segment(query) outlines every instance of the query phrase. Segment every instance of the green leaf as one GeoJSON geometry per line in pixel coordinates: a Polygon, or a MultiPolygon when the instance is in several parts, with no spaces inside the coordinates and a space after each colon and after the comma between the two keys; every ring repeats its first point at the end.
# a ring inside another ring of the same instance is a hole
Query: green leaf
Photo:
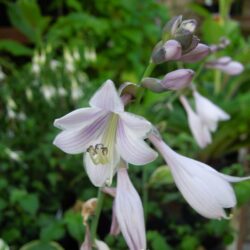
{"type": "Polygon", "coordinates": [[[239,207],[240,206],[250,201],[250,181],[243,181],[245,182],[236,183],[235,186],[235,192],[237,197],[238,203],[239,207]]]}
{"type": "Polygon", "coordinates": [[[32,241],[22,246],[20,250],[46,250],[44,249],[49,250],[64,250],[64,248],[57,243],[55,242],[51,242],[47,243],[37,240],[33,241],[32,241]]]}
{"type": "Polygon", "coordinates": [[[152,174],[149,181],[149,185],[153,185],[151,186],[158,185],[163,185],[172,184],[174,182],[173,179],[172,175],[169,168],[166,166],[160,166],[162,167],[158,167],[152,174]]]}
{"type": "Polygon", "coordinates": [[[197,249],[197,248],[199,244],[199,243],[198,239],[194,236],[193,236],[189,235],[191,236],[185,236],[182,240],[181,245],[181,249],[186,250],[190,250],[197,249]]]}
{"type": "Polygon", "coordinates": [[[154,250],[164,249],[165,250],[170,250],[172,249],[165,240],[165,238],[157,232],[155,231],[148,231],[147,234],[147,238],[149,242],[150,242],[152,247],[151,249],[154,250]]]}
{"type": "Polygon", "coordinates": [[[84,228],[81,214],[80,213],[76,213],[72,211],[69,211],[65,213],[64,221],[65,221],[67,228],[67,229],[69,232],[69,234],[79,242],[82,242],[84,237],[84,228]]]}
{"type": "Polygon", "coordinates": [[[48,241],[61,239],[64,235],[65,234],[65,230],[64,226],[61,222],[57,221],[53,221],[55,222],[50,222],[52,223],[46,226],[47,227],[42,228],[40,235],[41,240],[44,241],[48,242],[48,241]]]}
{"type": "Polygon", "coordinates": [[[33,215],[36,214],[37,211],[39,207],[39,201],[37,195],[38,194],[28,194],[24,196],[19,202],[20,205],[23,209],[24,210],[29,213],[33,215]]]}

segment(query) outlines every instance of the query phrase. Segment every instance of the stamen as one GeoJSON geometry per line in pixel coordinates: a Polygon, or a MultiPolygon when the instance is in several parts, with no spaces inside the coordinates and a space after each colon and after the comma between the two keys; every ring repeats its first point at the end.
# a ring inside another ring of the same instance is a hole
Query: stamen
{"type": "Polygon", "coordinates": [[[95,165],[100,164],[107,164],[108,162],[108,149],[106,146],[105,148],[103,144],[96,144],[95,147],[92,145],[86,150],[90,155],[92,161],[95,165]]]}

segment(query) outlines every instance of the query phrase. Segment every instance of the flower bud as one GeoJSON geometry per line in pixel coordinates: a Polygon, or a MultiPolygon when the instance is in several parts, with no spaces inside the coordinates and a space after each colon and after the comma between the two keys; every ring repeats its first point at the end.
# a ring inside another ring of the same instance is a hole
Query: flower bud
{"type": "Polygon", "coordinates": [[[164,26],[162,35],[163,41],[169,40],[168,39],[172,36],[173,36],[179,27],[182,21],[182,17],[181,15],[173,17],[165,26],[164,26]]]}
{"type": "Polygon", "coordinates": [[[197,25],[197,21],[194,19],[190,19],[183,21],[181,24],[179,29],[182,30],[186,30],[192,33],[194,33],[195,30],[197,25]]]}
{"type": "Polygon", "coordinates": [[[191,63],[196,62],[202,59],[207,56],[210,52],[210,48],[207,45],[199,43],[197,47],[181,57],[180,60],[184,62],[188,62],[191,63]]]}
{"type": "Polygon", "coordinates": [[[166,91],[166,90],[161,84],[161,80],[154,78],[144,78],[141,83],[141,87],[142,85],[143,87],[148,89],[156,93],[160,93],[166,91]]]}
{"type": "Polygon", "coordinates": [[[169,73],[166,75],[165,76],[161,82],[161,85],[166,89],[174,90],[178,90],[183,88],[190,84],[194,75],[194,71],[189,69],[180,69],[169,73]]]}
{"type": "Polygon", "coordinates": [[[169,40],[166,42],[161,46],[162,43],[159,43],[155,48],[153,51],[152,56],[152,61],[156,64],[160,64],[164,62],[172,60],[176,60],[180,58],[182,53],[181,46],[179,42],[174,40],[169,40]]]}

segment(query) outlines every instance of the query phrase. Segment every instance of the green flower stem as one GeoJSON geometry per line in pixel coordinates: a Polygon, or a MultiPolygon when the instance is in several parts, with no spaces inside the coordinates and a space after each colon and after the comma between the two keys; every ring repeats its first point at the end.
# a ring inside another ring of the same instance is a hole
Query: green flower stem
{"type": "Polygon", "coordinates": [[[215,70],[214,78],[214,82],[215,86],[214,87],[214,92],[217,96],[220,92],[221,90],[221,83],[222,75],[220,71],[219,70],[215,70]]]}
{"type": "Polygon", "coordinates": [[[97,230],[97,229],[100,216],[103,204],[104,198],[104,194],[101,189],[102,188],[99,188],[97,200],[97,204],[95,212],[95,215],[91,224],[91,238],[93,243],[96,238],[97,230]]]}
{"type": "Polygon", "coordinates": [[[150,61],[145,71],[144,72],[143,76],[142,76],[141,80],[146,77],[149,77],[156,66],[156,64],[155,64],[151,61],[150,61]]]}
{"type": "MultiPolygon", "coordinates": [[[[154,64],[154,63],[150,61],[139,82],[139,86],[140,84],[140,83],[143,79],[144,78],[149,77],[153,71],[156,66],[156,64],[154,64]]],[[[145,92],[145,89],[144,88],[140,88],[139,90],[138,88],[138,91],[136,99],[135,106],[138,108],[140,104],[142,98],[145,92]]]]}
{"type": "MultiPolygon", "coordinates": [[[[143,168],[142,185],[142,199],[144,210],[144,214],[145,222],[147,219],[147,212],[148,196],[148,188],[147,184],[148,172],[146,167],[143,168]]],[[[149,77],[152,73],[156,66],[157,65],[150,61],[140,81],[140,83],[143,79],[144,78],[149,77]]],[[[145,93],[146,90],[142,88],[141,88],[138,94],[137,95],[136,102],[136,106],[139,107],[142,98],[145,93]]]]}

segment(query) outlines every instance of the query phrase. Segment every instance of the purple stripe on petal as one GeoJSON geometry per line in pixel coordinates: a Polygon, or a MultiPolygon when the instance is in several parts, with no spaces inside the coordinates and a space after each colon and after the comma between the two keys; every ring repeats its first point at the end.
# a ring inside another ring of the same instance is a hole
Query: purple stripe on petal
{"type": "Polygon", "coordinates": [[[100,113],[100,116],[91,124],[83,128],[75,130],[66,130],[60,133],[55,139],[53,143],[62,150],[67,153],[71,154],[75,154],[83,152],[89,147],[90,143],[98,137],[103,132],[106,127],[107,122],[109,118],[109,116],[106,112],[104,113],[100,113]]]}
{"type": "Polygon", "coordinates": [[[54,122],[54,126],[61,129],[74,129],[81,128],[86,126],[95,120],[101,115],[99,114],[104,112],[97,108],[81,108],[76,110],[75,110],[64,116],[55,120],[54,122]]]}
{"type": "Polygon", "coordinates": [[[115,112],[120,112],[124,111],[124,105],[122,101],[117,92],[113,82],[111,80],[107,80],[100,88],[101,89],[97,90],[93,97],[91,99],[89,103],[91,107],[97,107],[103,110],[115,112]]]}

